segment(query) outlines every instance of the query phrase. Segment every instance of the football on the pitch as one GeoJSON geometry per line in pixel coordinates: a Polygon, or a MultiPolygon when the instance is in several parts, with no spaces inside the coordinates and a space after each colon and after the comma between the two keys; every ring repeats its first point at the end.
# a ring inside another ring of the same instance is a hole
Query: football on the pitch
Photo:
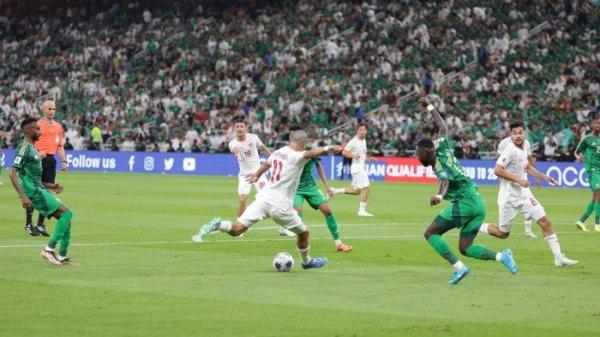
{"type": "Polygon", "coordinates": [[[273,267],[276,271],[281,272],[287,272],[291,270],[293,268],[294,264],[294,260],[292,256],[288,253],[286,252],[281,252],[277,254],[276,254],[273,260],[273,267]]]}

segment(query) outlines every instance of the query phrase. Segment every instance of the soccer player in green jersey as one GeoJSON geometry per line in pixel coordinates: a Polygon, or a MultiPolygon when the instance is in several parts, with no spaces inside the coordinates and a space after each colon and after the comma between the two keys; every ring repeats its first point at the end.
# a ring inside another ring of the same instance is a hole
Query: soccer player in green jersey
{"type": "Polygon", "coordinates": [[[18,194],[23,206],[27,210],[35,209],[44,216],[57,218],[58,222],[53,232],[46,248],[42,250],[41,256],[50,263],[58,266],[71,264],[71,260],[67,256],[67,252],[70,242],[72,211],[54,195],[48,192],[48,190],[58,194],[62,192],[63,187],[54,183],[42,183],[41,179],[42,171],[41,157],[33,145],[40,137],[40,128],[37,123],[37,119],[28,117],[20,124],[25,139],[17,146],[14,162],[10,171],[10,178],[13,185],[18,194]],[[59,242],[60,248],[57,257],[54,250],[59,242]]]}
{"type": "Polygon", "coordinates": [[[593,199],[587,206],[583,214],[576,223],[576,227],[585,232],[591,231],[586,227],[585,222],[589,216],[593,213],[595,214],[595,225],[594,229],[596,232],[600,232],[600,118],[596,118],[592,123],[592,133],[583,138],[576,149],[575,154],[579,161],[583,160],[585,169],[588,176],[588,181],[593,194],[593,199]]]}
{"type": "Polygon", "coordinates": [[[495,260],[502,263],[513,275],[518,271],[510,249],[506,249],[501,253],[493,251],[482,246],[473,243],[486,214],[485,202],[479,193],[477,187],[466,174],[454,155],[453,150],[449,145],[447,138],[448,129],[446,124],[434,107],[423,96],[420,100],[421,105],[429,111],[438,129],[440,138],[434,141],[430,139],[422,139],[417,143],[416,154],[423,166],[432,166],[433,171],[440,181],[439,192],[430,199],[430,206],[438,205],[443,200],[448,200],[451,204],[441,211],[424,233],[425,238],[434,249],[438,253],[452,265],[454,272],[448,284],[457,284],[470,273],[470,269],[454,255],[446,241],[441,236],[452,228],[460,228],[459,241],[459,250],[463,255],[482,260],[495,260]]]}
{"type": "MultiPolygon", "coordinates": [[[[343,243],[341,239],[336,219],[328,203],[328,199],[318,187],[313,176],[313,167],[317,166],[317,171],[323,183],[325,191],[329,191],[329,186],[326,179],[324,170],[319,158],[315,157],[308,161],[305,165],[301,174],[298,187],[294,199],[293,207],[298,213],[301,218],[303,218],[303,204],[305,199],[308,202],[309,206],[315,210],[320,210],[325,217],[327,226],[334,240],[336,250],[342,252],[350,252],[353,247],[343,243]]],[[[290,133],[302,129],[299,127],[291,127],[290,133]]],[[[307,146],[305,150],[311,150],[312,146],[307,146]]]]}

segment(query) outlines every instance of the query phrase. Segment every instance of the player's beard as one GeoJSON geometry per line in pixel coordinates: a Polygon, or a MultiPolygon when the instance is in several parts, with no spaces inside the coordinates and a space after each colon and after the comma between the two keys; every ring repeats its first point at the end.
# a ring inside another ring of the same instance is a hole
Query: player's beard
{"type": "Polygon", "coordinates": [[[33,142],[37,142],[39,140],[40,136],[40,134],[36,132],[37,133],[34,133],[31,137],[31,138],[33,142]]]}

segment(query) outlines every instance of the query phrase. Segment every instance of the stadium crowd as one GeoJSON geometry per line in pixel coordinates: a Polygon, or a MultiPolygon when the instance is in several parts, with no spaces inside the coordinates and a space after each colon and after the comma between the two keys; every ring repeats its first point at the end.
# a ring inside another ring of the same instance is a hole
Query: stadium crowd
{"type": "Polygon", "coordinates": [[[350,137],[354,122],[368,120],[369,127],[368,145],[373,154],[406,155],[414,149],[415,140],[433,132],[416,106],[417,95],[429,94],[456,133],[453,138],[457,157],[476,158],[493,151],[498,141],[507,135],[507,122],[514,117],[527,120],[537,157],[550,160],[571,160],[574,148],[589,119],[598,112],[600,89],[598,34],[598,5],[590,1],[490,1],[485,7],[466,0],[434,2],[390,1],[356,2],[352,1],[276,1],[263,6],[243,4],[222,9],[198,6],[189,1],[163,8],[145,8],[136,2],[90,8],[85,6],[68,8],[62,15],[0,17],[0,132],[2,147],[16,146],[19,121],[26,115],[38,115],[38,105],[44,97],[55,97],[59,119],[66,125],[67,148],[130,151],[228,152],[226,142],[233,137],[232,117],[245,114],[251,131],[257,133],[269,147],[277,146],[292,124],[305,125],[313,137],[341,144],[350,137]],[[547,25],[539,32],[532,30],[541,23],[547,25]]]}

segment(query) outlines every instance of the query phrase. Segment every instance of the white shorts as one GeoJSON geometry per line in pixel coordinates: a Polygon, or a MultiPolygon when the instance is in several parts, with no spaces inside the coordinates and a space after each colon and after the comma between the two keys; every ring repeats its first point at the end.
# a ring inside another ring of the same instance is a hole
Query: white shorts
{"type": "Polygon", "coordinates": [[[238,219],[239,223],[249,228],[257,222],[268,217],[270,217],[280,226],[296,234],[300,234],[306,232],[307,228],[298,214],[293,208],[283,210],[266,202],[263,200],[256,200],[248,206],[244,212],[238,219]]]}
{"type": "Polygon", "coordinates": [[[267,183],[267,180],[264,175],[262,176],[261,176],[257,182],[253,183],[248,182],[247,183],[245,175],[244,177],[238,177],[239,181],[238,186],[238,195],[249,195],[251,191],[253,185],[257,194],[261,189],[265,187],[267,183]]]}
{"type": "Polygon", "coordinates": [[[499,228],[502,232],[507,233],[511,231],[513,222],[518,212],[523,214],[524,219],[530,219],[537,222],[541,218],[546,215],[544,209],[541,204],[531,195],[527,196],[527,197],[515,202],[507,201],[501,202],[500,199],[498,203],[499,211],[499,228]]]}
{"type": "Polygon", "coordinates": [[[356,189],[362,189],[368,187],[369,187],[370,184],[368,176],[366,172],[367,171],[362,170],[360,171],[351,172],[352,176],[352,182],[351,186],[356,189]]]}

